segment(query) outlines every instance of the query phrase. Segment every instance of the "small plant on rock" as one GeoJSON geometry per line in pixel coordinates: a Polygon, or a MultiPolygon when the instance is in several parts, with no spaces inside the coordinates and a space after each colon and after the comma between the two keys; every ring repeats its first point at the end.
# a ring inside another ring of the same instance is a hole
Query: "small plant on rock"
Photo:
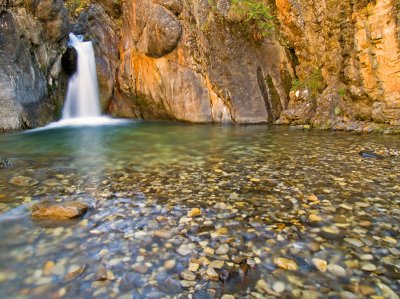
{"type": "Polygon", "coordinates": [[[232,0],[231,4],[230,13],[236,15],[236,19],[244,20],[244,22],[251,22],[255,24],[263,37],[269,36],[274,32],[275,28],[275,17],[272,13],[271,9],[267,1],[263,0],[232,0]]]}
{"type": "Polygon", "coordinates": [[[303,89],[307,89],[310,93],[310,94],[313,98],[317,97],[320,92],[324,89],[325,85],[322,74],[320,69],[315,69],[311,74],[304,79],[302,80],[298,79],[294,79],[292,82],[292,90],[295,91],[303,89]]]}
{"type": "Polygon", "coordinates": [[[68,0],[66,1],[65,2],[65,6],[72,12],[76,14],[78,14],[86,7],[91,3],[91,0],[68,0]]]}

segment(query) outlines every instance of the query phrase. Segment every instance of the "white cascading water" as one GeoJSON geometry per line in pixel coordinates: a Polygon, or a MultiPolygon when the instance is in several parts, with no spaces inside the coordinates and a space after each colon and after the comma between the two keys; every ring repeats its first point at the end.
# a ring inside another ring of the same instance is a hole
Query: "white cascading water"
{"type": "Polygon", "coordinates": [[[63,119],[80,118],[90,118],[99,117],[100,115],[99,95],[94,52],[92,42],[83,42],[83,37],[74,35],[73,33],[69,33],[69,45],[75,48],[78,54],[77,65],[77,72],[69,79],[66,99],[63,110],[62,117],[63,119]]]}
{"type": "Polygon", "coordinates": [[[75,48],[78,54],[77,63],[77,71],[69,80],[67,94],[62,113],[62,119],[57,122],[51,123],[44,127],[30,130],[26,132],[35,132],[49,129],[73,126],[88,126],[111,125],[116,125],[130,123],[132,122],[128,120],[114,119],[107,116],[101,116],[96,68],[94,50],[91,42],[83,42],[83,37],[69,33],[69,45],[75,48]]]}

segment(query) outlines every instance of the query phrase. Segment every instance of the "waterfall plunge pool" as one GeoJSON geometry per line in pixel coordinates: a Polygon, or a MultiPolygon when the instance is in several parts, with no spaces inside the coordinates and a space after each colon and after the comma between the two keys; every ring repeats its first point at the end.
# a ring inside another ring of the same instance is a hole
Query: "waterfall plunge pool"
{"type": "Polygon", "coordinates": [[[62,127],[25,133],[0,135],[0,158],[7,159],[0,169],[0,298],[169,298],[221,298],[224,293],[240,298],[283,297],[292,298],[362,298],[376,295],[395,299],[400,291],[399,244],[400,210],[400,158],[394,154],[400,149],[398,136],[371,135],[293,130],[286,127],[266,126],[220,126],[149,122],[136,121],[104,126],[62,127]],[[84,217],[70,223],[39,223],[31,220],[30,211],[31,204],[45,200],[58,201],[80,200],[91,204],[91,209],[84,217]],[[357,154],[362,149],[373,149],[390,156],[384,159],[365,159],[357,154]],[[29,177],[36,183],[32,186],[16,186],[9,182],[16,176],[29,177]]]}

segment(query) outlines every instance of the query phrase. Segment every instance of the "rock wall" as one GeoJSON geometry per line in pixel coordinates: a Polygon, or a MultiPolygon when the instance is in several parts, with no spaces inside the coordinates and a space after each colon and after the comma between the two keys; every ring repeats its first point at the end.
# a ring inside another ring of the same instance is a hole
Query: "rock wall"
{"type": "Polygon", "coordinates": [[[59,64],[66,47],[68,31],[83,35],[94,42],[101,98],[102,111],[118,116],[149,119],[169,119],[203,123],[254,123],[309,124],[323,128],[368,130],[370,123],[400,126],[400,2],[396,0],[322,0],[317,2],[312,0],[115,0],[96,1],[84,0],[79,2],[68,0],[0,0],[0,128],[13,129],[38,126],[56,118],[60,111],[65,94],[66,76],[59,64]],[[270,20],[269,15],[261,14],[252,19],[238,12],[234,4],[243,3],[261,3],[269,8],[274,19],[270,20]],[[274,24],[265,35],[260,20],[274,24]]]}
{"type": "Polygon", "coordinates": [[[147,118],[166,118],[197,122],[226,122],[253,123],[275,121],[286,124],[312,124],[321,128],[357,129],[371,122],[400,125],[399,3],[393,0],[357,1],[352,0],[336,1],[290,0],[260,1],[269,5],[276,17],[276,30],[273,35],[265,37],[257,35],[251,23],[232,17],[231,0],[196,1],[164,0],[145,1],[141,0],[126,0],[123,9],[123,22],[120,64],[117,81],[116,99],[111,103],[110,111],[116,115],[147,118]]]}
{"type": "Polygon", "coordinates": [[[60,71],[60,63],[68,27],[67,14],[62,1],[25,1],[19,0],[13,1],[3,0],[0,5],[0,129],[9,130],[43,125],[55,116],[62,101],[61,95],[65,86],[65,79],[60,71]]]}
{"type": "Polygon", "coordinates": [[[365,126],[365,122],[387,123],[393,125],[400,125],[400,41],[398,21],[398,9],[400,5],[398,1],[388,0],[369,1],[365,0],[355,1],[350,0],[336,1],[324,0],[317,2],[310,0],[276,0],[277,14],[281,24],[281,28],[297,57],[296,74],[299,78],[299,84],[290,95],[289,108],[283,112],[279,122],[284,123],[310,123],[322,128],[348,128],[353,129],[365,126]],[[324,86],[314,93],[316,86],[324,86]],[[319,72],[321,76],[314,76],[319,72]]]}
{"type": "Polygon", "coordinates": [[[199,0],[194,1],[166,0],[129,0],[124,2],[121,53],[121,61],[118,74],[118,99],[111,104],[111,112],[116,115],[147,118],[164,118],[195,122],[228,122],[251,123],[271,122],[278,118],[282,109],[286,107],[288,100],[287,80],[294,74],[285,48],[273,39],[261,40],[253,35],[250,27],[244,25],[243,21],[232,20],[229,15],[229,2],[222,0],[217,1],[199,0]]]}

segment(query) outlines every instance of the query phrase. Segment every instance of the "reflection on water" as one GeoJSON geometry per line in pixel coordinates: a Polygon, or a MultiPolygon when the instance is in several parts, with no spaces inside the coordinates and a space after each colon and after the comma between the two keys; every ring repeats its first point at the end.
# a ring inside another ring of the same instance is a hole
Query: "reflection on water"
{"type": "Polygon", "coordinates": [[[398,240],[400,221],[400,159],[398,155],[400,144],[398,136],[369,135],[295,130],[284,127],[256,126],[219,126],[142,122],[135,122],[111,126],[56,128],[49,130],[0,136],[0,158],[8,160],[12,164],[0,169],[0,294],[2,298],[158,298],[180,296],[185,299],[190,293],[195,298],[210,298],[230,294],[238,298],[255,298],[281,296],[300,298],[359,298],[375,296],[394,299],[400,291],[400,244],[398,240]],[[62,201],[78,200],[89,202],[92,208],[85,217],[67,225],[44,225],[32,222],[28,211],[32,204],[41,200],[62,201]],[[16,186],[9,182],[16,175],[31,178],[40,182],[32,187],[16,186]],[[357,153],[363,149],[375,150],[386,156],[384,160],[362,158],[357,153]],[[199,208],[201,215],[189,218],[192,208],[199,208]]]}

